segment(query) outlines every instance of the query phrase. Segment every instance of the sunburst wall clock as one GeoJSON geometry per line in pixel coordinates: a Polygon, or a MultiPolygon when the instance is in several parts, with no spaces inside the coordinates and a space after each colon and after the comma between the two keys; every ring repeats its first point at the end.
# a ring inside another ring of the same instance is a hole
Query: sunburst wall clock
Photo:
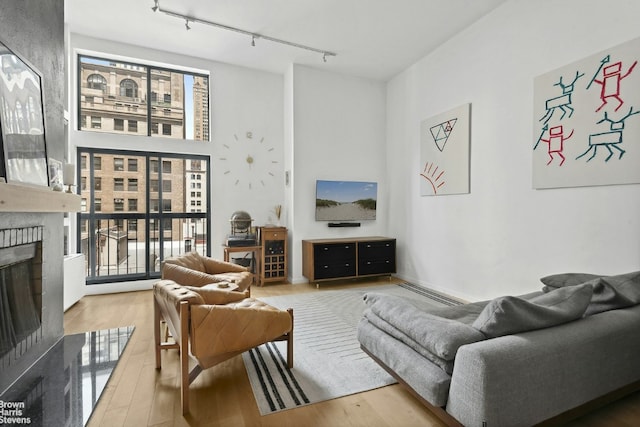
{"type": "Polygon", "coordinates": [[[262,188],[267,186],[271,180],[276,175],[277,167],[279,163],[275,156],[275,147],[265,141],[265,137],[255,137],[252,131],[248,131],[239,136],[235,133],[232,140],[228,143],[223,143],[223,151],[219,159],[223,162],[224,174],[232,179],[235,186],[242,187],[250,190],[262,188]]]}

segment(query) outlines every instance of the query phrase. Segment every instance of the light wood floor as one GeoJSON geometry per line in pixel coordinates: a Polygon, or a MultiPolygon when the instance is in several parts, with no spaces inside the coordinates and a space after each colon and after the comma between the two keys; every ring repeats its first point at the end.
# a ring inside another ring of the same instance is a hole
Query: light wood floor
{"type": "MultiPolygon", "coordinates": [[[[178,356],[175,350],[163,350],[163,368],[159,371],[155,369],[153,342],[153,308],[151,291],[135,292],[85,297],[66,312],[64,318],[65,333],[69,334],[131,325],[135,325],[136,329],[93,414],[88,426],[157,426],[161,427],[178,426],[331,426],[443,426],[441,422],[398,384],[367,392],[315,404],[266,416],[259,414],[241,357],[236,357],[202,373],[191,386],[191,414],[184,419],[181,414],[178,380],[178,356]]],[[[636,393],[574,422],[571,426],[640,426],[640,393],[636,393]]],[[[270,285],[252,288],[252,296],[256,298],[303,292],[321,292],[328,289],[390,283],[386,278],[369,282],[356,281],[345,285],[327,284],[318,289],[311,285],[270,285]]]]}

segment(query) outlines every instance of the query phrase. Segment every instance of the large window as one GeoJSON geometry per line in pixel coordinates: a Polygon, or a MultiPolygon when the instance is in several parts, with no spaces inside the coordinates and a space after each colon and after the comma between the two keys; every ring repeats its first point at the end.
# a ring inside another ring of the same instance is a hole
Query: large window
{"type": "Polygon", "coordinates": [[[210,227],[207,219],[209,208],[209,195],[208,188],[202,192],[194,209],[189,190],[193,180],[193,173],[189,165],[196,161],[202,166],[203,182],[209,182],[209,158],[205,156],[78,148],[78,161],[83,165],[80,178],[82,182],[93,182],[94,186],[89,185],[81,188],[82,210],[78,215],[78,246],[85,255],[87,262],[87,283],[101,283],[128,280],[155,278],[160,276],[160,263],[164,258],[195,250],[203,254],[210,254],[210,227]]]}
{"type": "Polygon", "coordinates": [[[79,102],[78,115],[79,130],[156,136],[190,140],[209,141],[209,78],[205,75],[149,66],[143,64],[118,61],[102,58],[80,55],[78,59],[79,76],[78,83],[79,102]]]}

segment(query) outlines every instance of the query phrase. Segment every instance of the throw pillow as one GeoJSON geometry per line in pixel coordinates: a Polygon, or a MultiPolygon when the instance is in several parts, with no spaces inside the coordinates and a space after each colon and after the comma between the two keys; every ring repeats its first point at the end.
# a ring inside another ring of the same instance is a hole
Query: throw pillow
{"type": "MultiPolygon", "coordinates": [[[[540,279],[542,283],[551,288],[558,288],[568,286],[572,286],[582,284],[586,282],[604,276],[595,274],[583,273],[563,273],[559,274],[555,274],[546,276],[540,279]]],[[[552,289],[546,288],[542,288],[546,292],[552,289]]]]}
{"type": "Polygon", "coordinates": [[[557,288],[582,284],[587,282],[594,283],[593,281],[601,278],[619,294],[633,302],[633,305],[640,304],[640,271],[635,271],[630,273],[608,276],[583,273],[567,273],[551,275],[544,277],[540,279],[546,286],[542,288],[545,293],[557,288]]]}
{"type": "Polygon", "coordinates": [[[593,315],[601,312],[628,307],[635,305],[633,301],[609,283],[607,278],[597,278],[585,283],[585,285],[590,284],[593,288],[593,294],[590,303],[585,312],[585,316],[593,315]]]}
{"type": "Polygon", "coordinates": [[[603,280],[617,290],[621,294],[633,302],[633,304],[640,304],[640,271],[636,271],[629,273],[611,276],[607,276],[603,277],[603,280]]]}
{"type": "Polygon", "coordinates": [[[591,284],[561,288],[538,296],[527,301],[517,297],[508,296],[497,298],[491,301],[480,314],[472,326],[490,338],[549,327],[569,322],[581,318],[584,314],[591,300],[593,289],[591,284]]]}

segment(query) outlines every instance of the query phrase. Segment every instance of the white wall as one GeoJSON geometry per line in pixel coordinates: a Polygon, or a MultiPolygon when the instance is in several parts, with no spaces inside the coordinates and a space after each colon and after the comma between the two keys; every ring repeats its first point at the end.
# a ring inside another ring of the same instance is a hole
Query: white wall
{"type": "MultiPolygon", "coordinates": [[[[72,76],[70,82],[76,82],[77,62],[74,55],[78,52],[127,57],[150,63],[193,69],[210,72],[211,143],[207,143],[140,136],[126,136],[77,130],[77,88],[75,84],[70,85],[70,146],[74,153],[77,146],[210,155],[212,168],[211,196],[212,200],[212,256],[222,258],[222,245],[230,229],[229,219],[235,210],[244,210],[250,213],[254,219],[254,225],[262,225],[268,222],[275,204],[284,204],[284,183],[283,170],[284,156],[283,87],[284,77],[281,75],[185,56],[71,34],[69,51],[72,76]],[[254,142],[264,138],[264,146],[275,149],[267,154],[264,150],[249,151],[235,140],[234,135],[244,140],[247,130],[254,134],[254,142]],[[255,157],[254,167],[250,171],[245,160],[248,153],[255,157]],[[252,189],[248,188],[246,177],[252,177],[252,189]],[[225,157],[230,160],[222,161],[219,157],[225,157]],[[239,176],[240,184],[234,185],[239,176]]],[[[102,290],[113,289],[124,290],[120,284],[99,286],[102,290]]],[[[138,285],[124,288],[138,289],[138,285]]]]}
{"type": "Polygon", "coordinates": [[[293,136],[292,141],[293,163],[291,191],[292,201],[289,224],[296,225],[291,229],[290,262],[291,280],[295,283],[305,281],[302,275],[301,239],[385,235],[389,205],[386,180],[385,141],[385,87],[383,83],[321,71],[307,67],[294,65],[287,75],[292,85],[293,108],[287,114],[293,114],[293,136]],[[315,183],[317,179],[368,181],[378,182],[378,204],[377,219],[373,221],[361,221],[361,228],[329,228],[326,222],[315,222],[315,183]]]}
{"type": "Polygon", "coordinates": [[[639,36],[640,3],[626,0],[612,0],[605,3],[594,0],[513,0],[500,7],[389,82],[387,96],[387,138],[388,178],[391,187],[389,233],[399,239],[399,276],[471,300],[540,289],[539,277],[552,273],[574,271],[614,274],[640,269],[640,185],[629,185],[543,190],[532,190],[533,104],[533,78],[541,74],[639,36]],[[471,193],[467,195],[419,197],[419,133],[420,121],[467,102],[471,102],[471,193]]]}

